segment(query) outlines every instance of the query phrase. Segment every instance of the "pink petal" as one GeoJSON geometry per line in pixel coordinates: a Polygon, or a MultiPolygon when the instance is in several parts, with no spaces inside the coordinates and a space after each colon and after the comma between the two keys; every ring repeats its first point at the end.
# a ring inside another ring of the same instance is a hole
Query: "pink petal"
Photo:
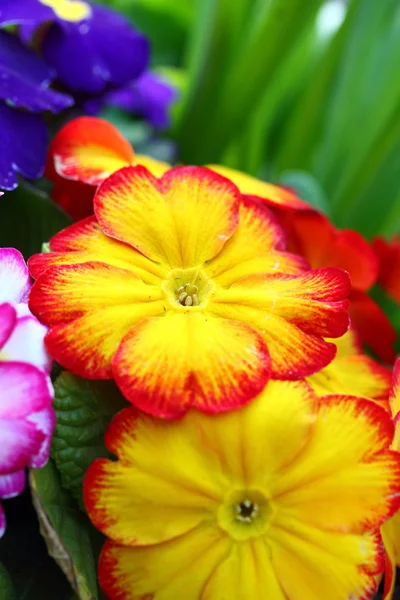
{"type": "Polygon", "coordinates": [[[0,350],[3,355],[3,347],[9,338],[12,332],[16,322],[16,311],[12,304],[4,303],[0,305],[0,350]]]}
{"type": "Polygon", "coordinates": [[[37,453],[32,458],[29,464],[30,467],[37,468],[43,467],[46,463],[49,457],[51,441],[56,422],[55,412],[52,406],[36,413],[31,414],[27,419],[30,422],[35,423],[37,428],[43,433],[44,437],[42,444],[37,453]]]}
{"type": "Polygon", "coordinates": [[[15,472],[7,475],[0,475],[0,498],[10,498],[14,497],[18,495],[23,491],[25,484],[25,469],[20,470],[15,472]]]}
{"type": "Polygon", "coordinates": [[[6,521],[3,507],[1,503],[0,504],[0,538],[1,538],[5,531],[6,525],[6,521]]]}
{"type": "Polygon", "coordinates": [[[26,362],[42,369],[49,373],[52,365],[52,360],[46,349],[44,342],[44,337],[47,332],[47,328],[40,323],[33,315],[18,318],[13,331],[7,342],[2,349],[2,353],[8,360],[26,362]]]}
{"type": "Polygon", "coordinates": [[[0,302],[13,302],[11,303],[27,302],[29,292],[32,285],[29,275],[28,268],[22,255],[16,248],[0,248],[0,302]]]}
{"type": "Polygon", "coordinates": [[[6,475],[12,473],[25,467],[30,463],[32,456],[38,452],[45,436],[34,424],[21,419],[0,419],[0,438],[1,442],[0,463],[0,475],[6,475]]]}
{"type": "Polygon", "coordinates": [[[12,419],[20,417],[25,417],[31,413],[39,411],[51,405],[53,394],[53,390],[50,379],[45,372],[32,365],[20,362],[0,362],[0,418],[7,418],[12,419]]]}

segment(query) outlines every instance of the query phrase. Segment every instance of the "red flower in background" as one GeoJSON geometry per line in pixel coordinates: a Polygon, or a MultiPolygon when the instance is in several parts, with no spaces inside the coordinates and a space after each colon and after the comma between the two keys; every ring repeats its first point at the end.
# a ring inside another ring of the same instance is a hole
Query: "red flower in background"
{"type": "MultiPolygon", "coordinates": [[[[375,252],[361,234],[353,230],[339,230],[322,214],[311,209],[306,211],[280,211],[279,217],[287,236],[289,250],[305,257],[313,269],[322,266],[334,266],[342,268],[349,273],[352,284],[352,290],[349,297],[351,303],[349,310],[353,325],[357,330],[363,344],[367,346],[380,358],[386,362],[393,363],[395,356],[394,345],[396,334],[387,316],[367,293],[378,279],[379,263],[375,252]]],[[[400,249],[399,251],[399,266],[400,270],[400,249]]]]}
{"type": "Polygon", "coordinates": [[[373,247],[379,262],[379,269],[378,282],[393,299],[400,304],[400,235],[396,235],[389,241],[388,241],[382,237],[376,237],[373,241],[373,247]]]}

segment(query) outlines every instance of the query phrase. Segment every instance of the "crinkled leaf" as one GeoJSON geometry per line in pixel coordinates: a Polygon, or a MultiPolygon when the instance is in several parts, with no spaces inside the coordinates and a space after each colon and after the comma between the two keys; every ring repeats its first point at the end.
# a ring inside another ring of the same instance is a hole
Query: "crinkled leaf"
{"type": "Polygon", "coordinates": [[[52,455],[60,472],[63,487],[69,490],[83,509],[82,494],[82,484],[84,475],[89,465],[98,457],[109,456],[103,441],[105,431],[111,419],[122,407],[127,406],[126,402],[113,382],[105,381],[88,381],[65,371],[57,379],[55,383],[55,396],[54,405],[57,416],[57,423],[52,446],[52,455]]]}
{"type": "Polygon", "coordinates": [[[86,515],[82,513],[68,491],[62,488],[59,474],[51,459],[44,468],[31,470],[29,478],[33,501],[39,520],[41,532],[45,540],[49,553],[54,559],[62,570],[73,588],[81,600],[97,600],[98,596],[94,553],[91,538],[93,527],[86,515]]]}

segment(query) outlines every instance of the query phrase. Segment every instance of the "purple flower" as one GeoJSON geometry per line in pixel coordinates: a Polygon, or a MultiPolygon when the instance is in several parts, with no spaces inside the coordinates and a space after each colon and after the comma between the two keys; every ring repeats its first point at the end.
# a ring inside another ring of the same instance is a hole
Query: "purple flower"
{"type": "Polygon", "coordinates": [[[46,61],[56,70],[58,79],[74,94],[98,94],[113,87],[119,87],[138,77],[148,66],[150,47],[146,36],[135,30],[125,18],[106,7],[78,0],[0,0],[0,26],[7,24],[21,24],[22,35],[25,40],[44,22],[52,22],[51,26],[43,36],[42,51],[46,61]]]}
{"type": "Polygon", "coordinates": [[[105,99],[106,103],[117,106],[144,118],[153,125],[154,128],[161,129],[168,127],[170,119],[169,112],[172,102],[176,99],[177,93],[176,89],[166,82],[158,75],[152,72],[148,71],[135,81],[120,89],[109,93],[105,99]]]}
{"type": "Polygon", "coordinates": [[[28,49],[14,36],[4,31],[0,31],[0,128],[2,135],[0,154],[0,188],[11,190],[17,186],[17,172],[29,179],[39,178],[43,171],[47,147],[47,129],[42,117],[38,114],[45,111],[58,112],[73,104],[73,98],[50,89],[49,85],[54,77],[54,71],[41,59],[28,49]]]}
{"type": "MultiPolygon", "coordinates": [[[[50,378],[51,360],[44,346],[44,337],[46,330],[30,312],[26,304],[31,284],[27,268],[23,258],[18,250],[11,248],[1,248],[0,253],[0,438],[1,442],[0,459],[0,498],[8,498],[18,495],[23,490],[25,482],[25,470],[27,466],[38,468],[44,466],[48,459],[51,439],[55,424],[55,414],[52,406],[53,390],[50,378]]],[[[0,536],[5,532],[5,515],[0,502],[0,536]]]]}

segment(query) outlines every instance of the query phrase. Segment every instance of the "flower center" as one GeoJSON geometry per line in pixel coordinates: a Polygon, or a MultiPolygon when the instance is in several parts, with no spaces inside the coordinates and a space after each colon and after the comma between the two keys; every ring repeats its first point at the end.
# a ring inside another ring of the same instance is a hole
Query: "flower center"
{"type": "Polygon", "coordinates": [[[180,286],[175,292],[179,301],[181,305],[186,306],[195,306],[199,305],[198,293],[199,289],[198,286],[188,283],[187,284],[180,286]]]}
{"type": "Polygon", "coordinates": [[[219,508],[218,513],[218,522],[221,528],[227,532],[231,537],[237,540],[244,540],[263,535],[269,526],[273,512],[271,503],[263,492],[257,489],[252,489],[248,490],[235,490],[228,493],[223,503],[219,508]]]}
{"type": "Polygon", "coordinates": [[[190,269],[176,269],[170,272],[167,280],[163,282],[162,289],[168,298],[170,306],[178,310],[185,309],[205,308],[209,297],[215,288],[215,284],[209,279],[201,269],[196,268],[190,269]]]}
{"type": "Polygon", "coordinates": [[[237,521],[251,523],[257,516],[259,512],[259,507],[258,503],[253,503],[250,499],[246,498],[244,501],[236,505],[235,509],[236,513],[235,517],[237,521]]]}

